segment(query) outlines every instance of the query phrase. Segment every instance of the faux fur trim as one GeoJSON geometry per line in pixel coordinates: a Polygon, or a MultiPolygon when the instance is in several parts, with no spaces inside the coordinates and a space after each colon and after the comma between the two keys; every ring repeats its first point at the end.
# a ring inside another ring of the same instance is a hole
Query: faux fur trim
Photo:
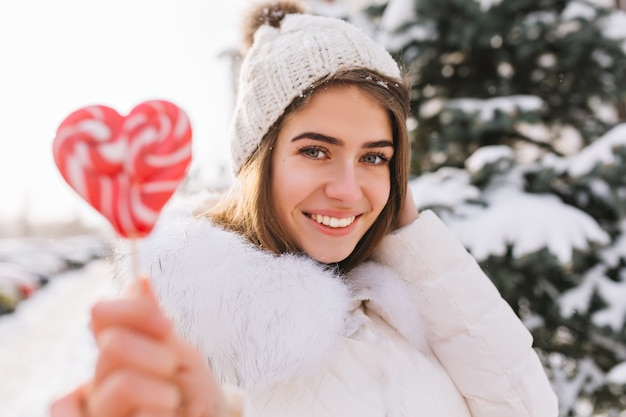
{"type": "MultiPolygon", "coordinates": [[[[350,272],[349,277],[341,277],[305,255],[274,255],[254,247],[238,235],[218,228],[205,219],[194,217],[191,212],[197,205],[197,200],[191,203],[178,200],[167,208],[153,233],[139,244],[139,264],[150,277],[163,308],[173,320],[180,335],[204,353],[220,380],[247,389],[261,389],[291,378],[317,372],[325,363],[342,337],[346,337],[354,331],[351,313],[357,300],[366,300],[369,307],[404,335],[407,339],[424,352],[428,350],[422,331],[418,305],[407,296],[408,286],[389,268],[369,261],[350,272]]],[[[129,275],[128,256],[123,256],[118,275],[129,275]]],[[[119,253],[127,253],[128,247],[119,253]]]]}
{"type": "Polygon", "coordinates": [[[431,351],[425,333],[425,329],[418,299],[413,288],[396,274],[390,267],[370,261],[362,264],[350,271],[348,279],[358,297],[364,300],[368,308],[375,312],[423,353],[430,355],[431,351]]]}
{"type": "Polygon", "coordinates": [[[319,370],[345,330],[345,321],[351,306],[351,296],[347,285],[342,279],[306,256],[289,255],[277,256],[257,249],[235,234],[217,228],[207,220],[184,215],[186,210],[180,206],[163,216],[167,218],[148,238],[141,242],[139,250],[140,263],[150,277],[163,308],[173,320],[181,336],[197,347],[206,355],[216,374],[222,381],[246,388],[259,388],[287,379],[293,375],[319,370]]]}

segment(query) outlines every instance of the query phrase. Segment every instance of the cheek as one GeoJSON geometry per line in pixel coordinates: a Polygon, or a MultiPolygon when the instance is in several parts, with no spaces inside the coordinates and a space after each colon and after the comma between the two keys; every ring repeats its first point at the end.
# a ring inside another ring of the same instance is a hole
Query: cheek
{"type": "Polygon", "coordinates": [[[390,186],[389,181],[386,182],[382,184],[381,184],[379,188],[376,193],[377,197],[377,201],[376,202],[378,209],[379,213],[381,212],[387,203],[389,199],[390,193],[390,186]]]}
{"type": "Polygon", "coordinates": [[[388,202],[391,191],[390,177],[390,173],[388,172],[381,175],[370,176],[365,183],[366,184],[365,189],[369,200],[374,210],[380,213],[388,202]]]}
{"type": "Polygon", "coordinates": [[[307,178],[309,178],[303,170],[289,163],[289,160],[282,160],[277,158],[274,162],[274,166],[271,184],[271,189],[275,210],[279,213],[289,211],[306,195],[307,183],[307,178]]]}

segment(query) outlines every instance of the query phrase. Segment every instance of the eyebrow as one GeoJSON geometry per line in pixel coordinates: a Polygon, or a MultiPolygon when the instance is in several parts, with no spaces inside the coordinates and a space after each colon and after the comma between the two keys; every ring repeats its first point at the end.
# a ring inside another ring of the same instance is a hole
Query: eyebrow
{"type": "MultiPolygon", "coordinates": [[[[311,139],[320,141],[339,146],[342,146],[346,143],[342,140],[337,138],[314,132],[305,132],[298,135],[291,139],[291,143],[303,139],[311,139]]],[[[363,147],[366,148],[393,147],[394,145],[392,141],[386,140],[379,140],[365,143],[363,147]]]]}

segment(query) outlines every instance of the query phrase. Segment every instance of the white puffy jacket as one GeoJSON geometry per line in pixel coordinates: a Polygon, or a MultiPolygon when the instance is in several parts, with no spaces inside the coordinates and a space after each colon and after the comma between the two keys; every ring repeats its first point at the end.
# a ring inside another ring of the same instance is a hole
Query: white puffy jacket
{"type": "Polygon", "coordinates": [[[221,381],[239,388],[246,398],[246,415],[280,417],[315,416],[406,417],[410,416],[537,417],[557,417],[557,401],[532,345],[532,337],[477,264],[434,213],[424,211],[414,223],[387,236],[372,258],[342,278],[304,255],[276,256],[255,248],[235,234],[217,228],[207,220],[186,215],[166,218],[140,247],[140,261],[152,279],[164,309],[173,319],[179,334],[203,352],[221,381]]]}

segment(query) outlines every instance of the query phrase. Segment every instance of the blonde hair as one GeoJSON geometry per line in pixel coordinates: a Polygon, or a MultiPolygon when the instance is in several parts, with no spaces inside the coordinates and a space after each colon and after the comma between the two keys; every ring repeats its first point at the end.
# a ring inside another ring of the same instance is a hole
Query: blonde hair
{"type": "Polygon", "coordinates": [[[394,155],[390,162],[390,193],[388,201],[378,218],[357,244],[353,252],[345,259],[332,266],[345,273],[368,258],[387,233],[391,230],[398,215],[404,204],[408,184],[410,150],[406,122],[409,112],[409,90],[403,82],[366,69],[356,69],[344,71],[327,77],[317,82],[302,96],[293,101],[281,117],[269,130],[256,150],[243,165],[233,185],[219,202],[203,214],[209,218],[217,225],[244,236],[254,245],[277,254],[300,251],[291,241],[275,217],[272,207],[271,180],[272,171],[271,162],[271,152],[276,142],[278,134],[285,116],[305,106],[313,95],[321,89],[331,88],[348,85],[355,85],[385,108],[389,114],[393,131],[394,155]]]}

